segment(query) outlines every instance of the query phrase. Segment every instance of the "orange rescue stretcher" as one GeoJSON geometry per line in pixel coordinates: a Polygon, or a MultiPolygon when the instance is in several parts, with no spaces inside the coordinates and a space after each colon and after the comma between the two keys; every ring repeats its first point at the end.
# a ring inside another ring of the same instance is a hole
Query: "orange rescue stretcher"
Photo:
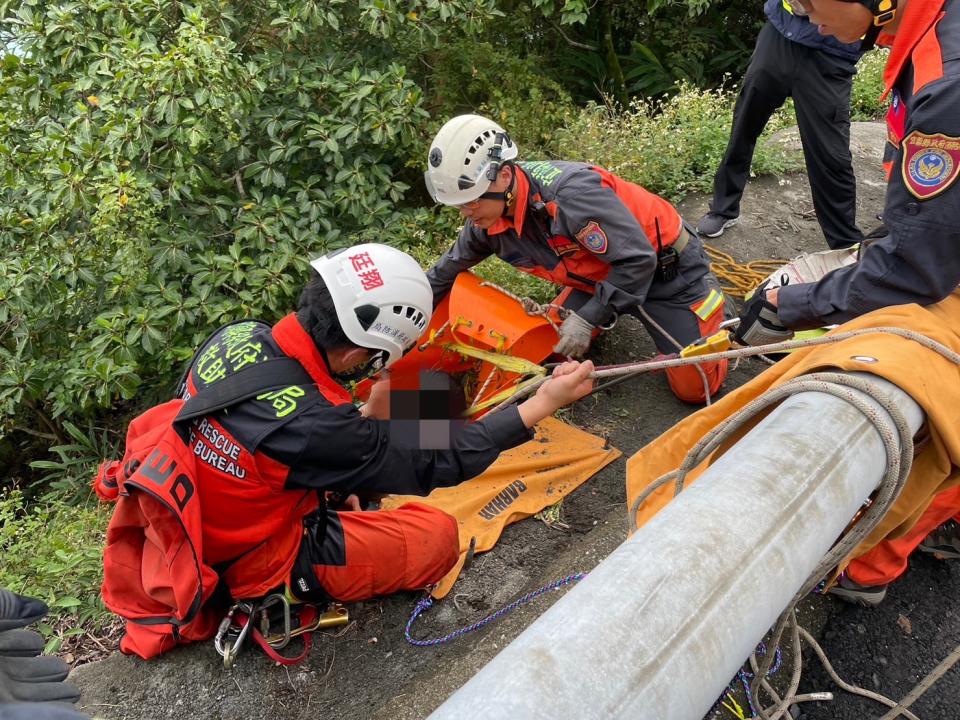
{"type": "MultiPolygon", "coordinates": [[[[529,315],[517,300],[470,272],[463,272],[457,278],[449,294],[436,308],[431,321],[415,348],[394,364],[390,370],[392,388],[415,387],[420,371],[434,370],[459,378],[464,386],[468,417],[476,419],[527,384],[535,382],[548,372],[541,364],[553,353],[552,349],[558,340],[557,329],[560,323],[556,309],[551,307],[545,315],[529,315]]],[[[357,387],[357,394],[362,400],[368,396],[372,381],[366,381],[357,387]]]]}

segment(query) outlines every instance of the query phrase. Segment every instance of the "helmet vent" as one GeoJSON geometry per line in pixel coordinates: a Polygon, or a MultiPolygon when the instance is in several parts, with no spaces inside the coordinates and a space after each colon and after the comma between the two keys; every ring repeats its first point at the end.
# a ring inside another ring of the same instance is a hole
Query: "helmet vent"
{"type": "Polygon", "coordinates": [[[377,318],[380,311],[378,307],[374,305],[367,304],[357,307],[354,311],[359,322],[363,330],[367,331],[377,318]]]}

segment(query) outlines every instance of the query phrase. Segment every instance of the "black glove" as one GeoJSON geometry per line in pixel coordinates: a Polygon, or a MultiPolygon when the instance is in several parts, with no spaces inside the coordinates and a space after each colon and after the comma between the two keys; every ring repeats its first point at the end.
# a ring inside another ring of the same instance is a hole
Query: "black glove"
{"type": "Polygon", "coordinates": [[[31,624],[44,617],[49,610],[46,604],[39,600],[22,596],[0,587],[0,632],[12,629],[24,627],[31,624]]]}
{"type": "Polygon", "coordinates": [[[42,652],[44,645],[43,637],[38,633],[28,630],[10,630],[0,633],[0,657],[35,657],[42,652]]]}
{"type": "Polygon", "coordinates": [[[779,318],[777,308],[765,298],[769,280],[761,284],[744,304],[740,312],[740,322],[733,334],[739,344],[757,346],[783,342],[789,340],[794,336],[794,332],[784,327],[779,318]]]}
{"type": "MultiPolygon", "coordinates": [[[[76,702],[80,696],[79,690],[63,681],[69,673],[69,666],[59,658],[39,655],[43,647],[42,638],[36,633],[21,628],[42,618],[49,611],[45,603],[0,588],[0,703],[25,702],[37,703],[52,702],[76,702]]],[[[41,718],[41,714],[36,712],[29,717],[41,718]]]]}

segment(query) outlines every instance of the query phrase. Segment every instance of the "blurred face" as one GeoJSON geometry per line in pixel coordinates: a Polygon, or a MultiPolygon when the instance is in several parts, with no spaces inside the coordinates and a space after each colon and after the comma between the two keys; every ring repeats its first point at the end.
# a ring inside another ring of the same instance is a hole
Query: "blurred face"
{"type": "Polygon", "coordinates": [[[872,23],[872,13],[860,3],[840,0],[791,0],[791,4],[799,14],[806,13],[813,24],[819,26],[819,32],[823,35],[832,35],[842,42],[847,43],[857,43],[867,31],[872,23]]]}
{"type": "MultiPolygon", "coordinates": [[[[504,213],[506,206],[504,200],[484,199],[478,199],[456,207],[463,217],[471,220],[478,229],[486,230],[496,222],[504,213]]],[[[503,167],[499,172],[496,180],[490,184],[487,192],[506,192],[510,187],[513,181],[512,170],[508,167],[503,167]]]]}

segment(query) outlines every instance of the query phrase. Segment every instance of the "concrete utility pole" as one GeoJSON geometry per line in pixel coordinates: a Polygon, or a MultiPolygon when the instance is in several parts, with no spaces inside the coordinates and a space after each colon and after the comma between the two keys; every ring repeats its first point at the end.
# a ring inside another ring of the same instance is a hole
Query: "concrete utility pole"
{"type": "MultiPolygon", "coordinates": [[[[567,718],[621,718],[659,720],[700,720],[878,484],[886,470],[886,456],[879,434],[869,420],[852,405],[829,394],[807,392],[791,396],[729,450],[695,482],[615,551],[430,716],[433,720],[567,718]]],[[[877,377],[860,373],[892,400],[906,416],[914,433],[923,422],[923,411],[904,391],[877,377]]]]}

